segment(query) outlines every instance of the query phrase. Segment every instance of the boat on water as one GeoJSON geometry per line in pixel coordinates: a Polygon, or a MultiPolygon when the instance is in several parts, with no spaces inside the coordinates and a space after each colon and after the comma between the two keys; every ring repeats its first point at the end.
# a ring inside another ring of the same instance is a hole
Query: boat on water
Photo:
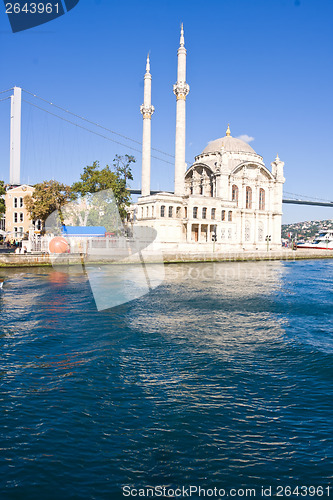
{"type": "Polygon", "coordinates": [[[326,250],[333,250],[333,230],[328,230],[322,232],[315,236],[315,238],[313,242],[309,242],[299,243],[297,244],[297,248],[315,249],[326,250]]]}

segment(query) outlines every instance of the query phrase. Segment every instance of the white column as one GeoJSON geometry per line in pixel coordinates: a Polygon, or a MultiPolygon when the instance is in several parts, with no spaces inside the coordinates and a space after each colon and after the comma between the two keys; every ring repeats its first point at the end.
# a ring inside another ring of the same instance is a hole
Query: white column
{"type": "Polygon", "coordinates": [[[20,166],[21,134],[21,88],[14,87],[14,95],[11,96],[11,108],[10,131],[10,184],[16,185],[20,185],[20,166]]]}
{"type": "Polygon", "coordinates": [[[186,129],[186,97],[189,92],[189,87],[186,81],[186,50],[184,44],[184,35],[183,24],[181,27],[180,46],[177,53],[178,58],[177,82],[173,87],[173,91],[176,96],[177,101],[176,114],[176,127],[175,150],[175,194],[182,196],[185,192],[185,187],[184,180],[186,164],[185,163],[185,151],[186,129]]]}
{"type": "Polygon", "coordinates": [[[140,111],[143,116],[143,129],[142,152],[142,175],[141,196],[150,196],[150,181],[151,159],[151,117],[154,112],[154,108],[151,104],[151,81],[150,66],[149,55],[147,56],[146,71],[144,78],[144,102],[140,109],[140,111]]]}

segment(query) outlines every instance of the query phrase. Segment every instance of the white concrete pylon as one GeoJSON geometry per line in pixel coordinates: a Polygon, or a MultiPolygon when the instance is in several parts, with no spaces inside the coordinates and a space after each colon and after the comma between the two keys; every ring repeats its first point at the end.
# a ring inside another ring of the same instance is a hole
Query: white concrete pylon
{"type": "Polygon", "coordinates": [[[173,87],[173,91],[176,96],[177,101],[176,116],[176,126],[175,149],[175,187],[174,191],[176,195],[182,196],[185,192],[185,178],[184,180],[186,166],[185,161],[186,122],[186,97],[189,92],[189,86],[186,82],[186,53],[184,38],[184,33],[183,24],[181,25],[180,46],[177,53],[178,57],[177,82],[173,87]]]}
{"type": "Polygon", "coordinates": [[[18,87],[14,87],[14,93],[11,97],[11,107],[10,130],[10,185],[20,185],[20,168],[21,146],[21,97],[22,89],[18,87]]]}
{"type": "Polygon", "coordinates": [[[146,64],[146,72],[144,76],[144,103],[140,106],[140,111],[143,117],[143,129],[142,152],[142,173],[141,196],[150,196],[150,181],[151,159],[151,117],[154,112],[154,108],[151,104],[151,85],[150,62],[149,55],[148,53],[146,64]]]}

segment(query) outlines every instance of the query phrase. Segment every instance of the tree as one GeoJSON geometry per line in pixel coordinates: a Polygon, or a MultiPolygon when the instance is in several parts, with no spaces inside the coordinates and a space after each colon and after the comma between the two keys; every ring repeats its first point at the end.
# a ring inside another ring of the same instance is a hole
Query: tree
{"type": "Polygon", "coordinates": [[[32,220],[39,219],[44,223],[49,215],[58,210],[60,210],[60,219],[62,218],[60,209],[72,199],[71,188],[66,185],[54,180],[50,180],[34,185],[35,189],[33,196],[27,195],[24,199],[25,204],[32,220]]]}
{"type": "Polygon", "coordinates": [[[112,189],[121,220],[125,220],[127,212],[126,208],[130,203],[130,194],[126,186],[127,180],[133,180],[130,164],[135,162],[135,157],[128,155],[122,156],[116,155],[113,161],[113,170],[107,165],[101,169],[97,161],[93,162],[93,166],[86,166],[80,177],[81,180],[72,185],[72,193],[79,197],[84,197],[105,190],[112,189]]]}
{"type": "Polygon", "coordinates": [[[0,218],[5,212],[5,203],[4,196],[6,193],[6,191],[4,185],[4,181],[0,181],[0,218]]]}

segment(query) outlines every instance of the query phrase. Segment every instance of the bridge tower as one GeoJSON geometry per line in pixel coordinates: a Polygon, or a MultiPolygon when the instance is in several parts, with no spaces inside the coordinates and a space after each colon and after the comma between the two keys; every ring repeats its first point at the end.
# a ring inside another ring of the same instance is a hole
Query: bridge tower
{"type": "Polygon", "coordinates": [[[18,87],[14,87],[14,93],[11,97],[11,106],[10,129],[10,185],[20,185],[20,169],[21,147],[21,97],[22,89],[18,87]]]}

